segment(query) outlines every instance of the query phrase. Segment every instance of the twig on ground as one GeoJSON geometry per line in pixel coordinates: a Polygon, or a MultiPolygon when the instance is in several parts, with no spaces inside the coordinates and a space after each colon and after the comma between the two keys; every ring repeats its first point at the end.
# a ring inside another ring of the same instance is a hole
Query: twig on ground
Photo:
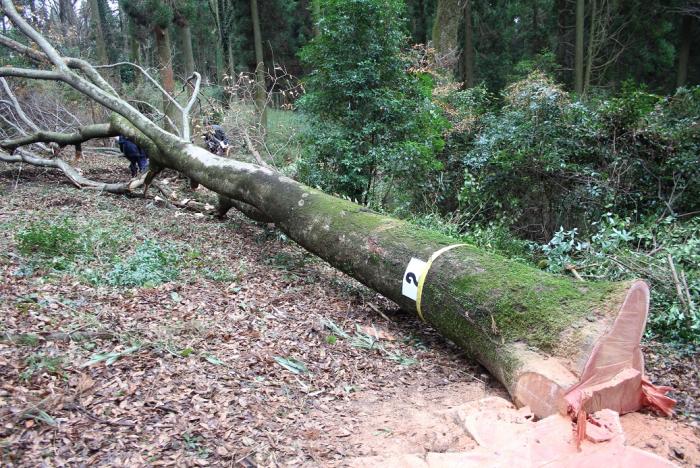
{"type": "Polygon", "coordinates": [[[577,271],[573,264],[567,264],[565,268],[572,273],[573,276],[579,281],[585,281],[577,271]]]}
{"type": "Polygon", "coordinates": [[[689,306],[683,293],[683,289],[676,270],[671,254],[667,254],[667,260],[669,264],[673,281],[675,285],[677,294],[680,301],[682,305],[688,309],[689,306]]]}

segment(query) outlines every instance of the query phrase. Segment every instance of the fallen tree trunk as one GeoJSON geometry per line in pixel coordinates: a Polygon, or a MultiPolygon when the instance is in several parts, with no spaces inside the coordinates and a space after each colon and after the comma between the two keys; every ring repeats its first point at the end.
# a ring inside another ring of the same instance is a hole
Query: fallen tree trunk
{"type": "Polygon", "coordinates": [[[9,42],[1,42],[33,59],[51,61],[52,71],[0,67],[0,75],[62,81],[114,112],[109,129],[132,138],[148,151],[152,163],[144,184],[146,189],[162,168],[172,168],[220,195],[219,213],[234,205],[254,217],[272,222],[301,246],[400,305],[403,309],[415,312],[486,367],[506,387],[517,404],[529,405],[537,416],[572,410],[582,422],[586,413],[605,407],[624,413],[648,404],[670,412],[671,401],[664,396],[665,389],[657,389],[644,380],[640,342],[648,311],[649,291],[645,283],[583,283],[550,274],[467,245],[455,246],[452,238],[373,212],[360,205],[328,195],[283,176],[269,168],[218,157],[156,126],[80,63],[64,58],[17,13],[9,0],[0,0],[8,17],[28,37],[37,43],[43,52],[29,52],[9,42]]]}
{"type": "MultiPolygon", "coordinates": [[[[371,211],[364,207],[308,187],[267,168],[215,156],[201,148],[185,143],[154,141],[161,150],[157,155],[159,165],[176,169],[221,196],[220,206],[227,206],[226,200],[236,200],[254,208],[301,246],[400,305],[403,309],[417,312],[443,335],[468,352],[506,386],[516,403],[530,406],[538,417],[569,409],[591,411],[607,407],[622,412],[635,410],[648,403],[644,394],[652,388],[643,383],[643,361],[639,345],[648,313],[649,293],[647,285],[641,281],[625,283],[582,283],[566,277],[556,276],[468,245],[460,245],[443,252],[441,250],[456,243],[452,238],[371,211]],[[420,293],[410,293],[411,286],[420,286],[420,293]],[[407,268],[414,258],[428,263],[414,262],[415,268],[407,268]],[[575,389],[575,397],[568,391],[575,389]]],[[[112,123],[137,139],[140,134],[117,117],[112,123]]],[[[667,409],[670,402],[663,400],[659,406],[667,409]]]]}

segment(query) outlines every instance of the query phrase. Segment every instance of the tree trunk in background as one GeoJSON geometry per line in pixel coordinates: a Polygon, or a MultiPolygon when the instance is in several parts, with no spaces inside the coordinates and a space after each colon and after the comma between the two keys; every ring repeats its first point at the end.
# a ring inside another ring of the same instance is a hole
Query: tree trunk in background
{"type": "Polygon", "coordinates": [[[676,86],[681,87],[686,86],[687,78],[689,56],[692,37],[692,25],[693,17],[688,15],[682,16],[681,35],[680,40],[681,40],[678,57],[678,62],[676,86]]]}
{"type": "Polygon", "coordinates": [[[217,43],[214,48],[215,50],[216,80],[217,83],[222,84],[224,73],[225,75],[223,52],[223,38],[220,8],[220,0],[213,0],[212,6],[217,34],[217,43]]]}
{"type": "Polygon", "coordinates": [[[427,44],[428,40],[428,30],[426,8],[425,4],[425,0],[417,0],[417,16],[416,20],[417,24],[415,28],[415,36],[418,42],[422,44],[427,44]]]}
{"type": "MultiPolygon", "coordinates": [[[[554,9],[553,14],[557,19],[556,50],[556,60],[558,65],[565,70],[573,68],[570,59],[569,47],[571,30],[568,26],[571,20],[571,16],[569,13],[567,0],[556,0],[554,3],[554,9]]],[[[568,72],[563,72],[559,77],[561,81],[571,83],[573,80],[568,72]]]]}
{"type": "MultiPolygon", "coordinates": [[[[133,64],[141,65],[141,58],[139,42],[137,35],[137,26],[133,18],[127,15],[125,16],[128,23],[127,27],[128,29],[129,53],[129,59],[133,64]]],[[[135,72],[133,80],[135,85],[139,84],[142,78],[140,73],[135,72]]]]}
{"type": "Polygon", "coordinates": [[[438,59],[443,61],[445,65],[449,67],[455,64],[456,53],[459,47],[458,34],[461,17],[458,13],[460,10],[460,0],[438,0],[436,13],[434,21],[432,34],[433,46],[436,50],[438,55],[438,59]]]}
{"type": "Polygon", "coordinates": [[[260,117],[260,123],[263,128],[267,128],[267,117],[266,100],[267,96],[265,72],[260,25],[257,0],[251,0],[251,19],[253,27],[256,65],[255,71],[256,75],[256,87],[255,98],[257,110],[260,117]]]}
{"type": "MultiPolygon", "coordinates": [[[[74,28],[77,23],[77,16],[70,0],[59,0],[58,9],[59,7],[59,19],[61,27],[61,31],[66,45],[70,46],[74,45],[74,38],[75,32],[74,28]]],[[[3,20],[3,33],[6,34],[5,28],[6,26],[3,20]]]]}
{"type": "Polygon", "coordinates": [[[236,79],[235,64],[233,46],[233,35],[229,30],[227,40],[227,58],[229,74],[231,77],[232,83],[229,84],[235,83],[236,79]]]}
{"type": "Polygon", "coordinates": [[[591,0],[591,11],[588,41],[587,62],[584,71],[584,81],[581,93],[585,94],[588,90],[590,86],[595,52],[598,30],[597,32],[599,22],[597,6],[597,0],[591,0]]]}
{"type": "Polygon", "coordinates": [[[472,13],[471,0],[465,0],[464,13],[464,20],[465,26],[463,54],[464,54],[464,63],[463,74],[464,88],[467,89],[474,86],[474,55],[473,36],[472,13]]]}
{"type": "Polygon", "coordinates": [[[318,21],[319,22],[321,14],[320,4],[320,0],[311,0],[312,10],[313,31],[315,36],[319,35],[318,21]]]}
{"type": "MultiPolygon", "coordinates": [[[[195,66],[193,53],[191,31],[188,19],[182,15],[177,15],[174,20],[181,48],[183,63],[184,80],[192,76],[195,70],[195,66]]],[[[187,124],[184,122],[181,123],[176,121],[181,126],[187,124]]]]}
{"type": "Polygon", "coordinates": [[[71,0],[59,0],[59,18],[62,23],[71,24],[75,24],[77,19],[71,0]]]}
{"type": "Polygon", "coordinates": [[[126,54],[130,54],[131,44],[131,33],[129,25],[130,25],[130,18],[126,12],[123,7],[123,3],[118,1],[118,6],[119,22],[121,38],[123,42],[121,47],[122,51],[126,54]]]}
{"type": "Polygon", "coordinates": [[[105,34],[99,9],[98,0],[89,0],[89,5],[91,21],[91,27],[92,27],[95,40],[97,57],[97,61],[99,65],[104,65],[109,63],[109,61],[105,39],[105,34]]]}
{"type": "MultiPolygon", "coordinates": [[[[168,94],[174,95],[174,75],[172,63],[170,39],[168,30],[156,25],[153,30],[155,38],[158,60],[158,66],[161,80],[161,84],[168,94]]],[[[172,133],[178,133],[179,129],[181,117],[178,111],[167,98],[163,95],[163,111],[172,121],[178,128],[175,130],[169,122],[165,121],[162,127],[172,133]]]]}
{"type": "Polygon", "coordinates": [[[579,94],[583,94],[584,76],[583,64],[584,58],[584,17],[585,13],[584,8],[584,0],[577,0],[576,5],[576,32],[575,55],[575,92],[579,94]]]}
{"type": "Polygon", "coordinates": [[[184,16],[179,16],[175,19],[176,29],[178,34],[180,45],[182,50],[183,68],[184,74],[186,78],[191,76],[195,70],[195,65],[193,53],[191,30],[188,20],[184,16]]]}
{"type": "Polygon", "coordinates": [[[227,84],[233,84],[236,80],[234,43],[235,29],[235,7],[232,0],[224,1],[222,24],[225,37],[227,62],[227,70],[231,81],[227,84]]]}

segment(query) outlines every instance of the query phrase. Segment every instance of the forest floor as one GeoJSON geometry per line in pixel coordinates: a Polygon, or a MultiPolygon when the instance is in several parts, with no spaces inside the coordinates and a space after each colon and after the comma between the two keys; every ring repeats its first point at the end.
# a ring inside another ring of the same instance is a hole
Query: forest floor
{"type": "MultiPolygon", "coordinates": [[[[113,196],[74,189],[58,173],[36,168],[0,165],[0,338],[0,465],[11,466],[108,465],[216,465],[221,466],[342,465],[359,456],[464,451],[476,445],[447,415],[450,409],[487,396],[508,397],[504,389],[481,368],[417,319],[397,311],[391,303],[296,246],[271,227],[251,222],[232,211],[226,221],[166,207],[156,200],[113,196]],[[96,248],[73,260],[39,259],[20,251],[18,234],[39,222],[59,224],[67,219],[96,248]],[[147,239],[178,253],[175,279],[152,287],[112,286],[103,278],[135,255],[147,239]]],[[[669,419],[638,413],[621,418],[629,443],[684,465],[700,465],[700,434],[698,430],[699,375],[697,356],[675,354],[657,343],[647,349],[649,373],[654,383],[675,385],[680,402],[679,415],[669,419]]],[[[90,155],[77,164],[88,178],[124,181],[128,172],[122,158],[90,155]]],[[[170,187],[185,188],[185,181],[171,178],[170,187]]],[[[192,196],[212,202],[202,188],[192,196]]]]}

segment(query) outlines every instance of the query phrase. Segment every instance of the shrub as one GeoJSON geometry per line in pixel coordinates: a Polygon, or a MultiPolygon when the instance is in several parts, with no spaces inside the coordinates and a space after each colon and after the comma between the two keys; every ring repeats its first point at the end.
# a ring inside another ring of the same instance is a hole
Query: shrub
{"type": "Polygon", "coordinates": [[[341,193],[365,203],[373,200],[380,204],[390,197],[408,193],[417,194],[427,174],[441,167],[434,154],[442,148],[441,132],[446,123],[431,100],[432,79],[427,75],[409,73],[407,59],[401,54],[407,40],[404,33],[403,4],[400,0],[325,0],[321,8],[323,15],[319,22],[320,32],[301,52],[301,59],[313,69],[305,83],[307,93],[299,102],[299,108],[308,116],[308,129],[304,135],[306,151],[299,166],[299,175],[306,182],[332,192],[341,193]]]}
{"type": "MultiPolygon", "coordinates": [[[[679,91],[673,96],[662,98],[628,84],[619,97],[585,102],[573,101],[568,93],[541,73],[533,73],[525,80],[513,84],[504,91],[501,106],[483,105],[484,99],[473,102],[454,93],[447,101],[456,109],[451,115],[452,124],[466,121],[463,115],[473,116],[452,133],[448,142],[448,167],[461,170],[462,175],[457,207],[446,194],[442,207],[471,214],[479,224],[494,222],[510,227],[519,236],[539,241],[550,239],[559,227],[576,228],[584,235],[594,230],[593,222],[610,210],[624,218],[661,217],[693,211],[700,194],[700,127],[696,124],[700,118],[700,88],[679,91]]],[[[458,185],[453,181],[448,189],[458,185]]]]}
{"type": "Polygon", "coordinates": [[[650,283],[652,294],[649,328],[651,333],[673,340],[700,343],[700,218],[683,223],[672,217],[662,218],[648,218],[637,224],[633,224],[630,218],[621,218],[607,212],[600,221],[594,223],[595,231],[588,239],[582,238],[575,229],[566,231],[561,227],[547,244],[540,246],[546,260],[542,265],[550,272],[563,273],[568,265],[574,265],[585,279],[625,280],[641,278],[650,283]]]}

